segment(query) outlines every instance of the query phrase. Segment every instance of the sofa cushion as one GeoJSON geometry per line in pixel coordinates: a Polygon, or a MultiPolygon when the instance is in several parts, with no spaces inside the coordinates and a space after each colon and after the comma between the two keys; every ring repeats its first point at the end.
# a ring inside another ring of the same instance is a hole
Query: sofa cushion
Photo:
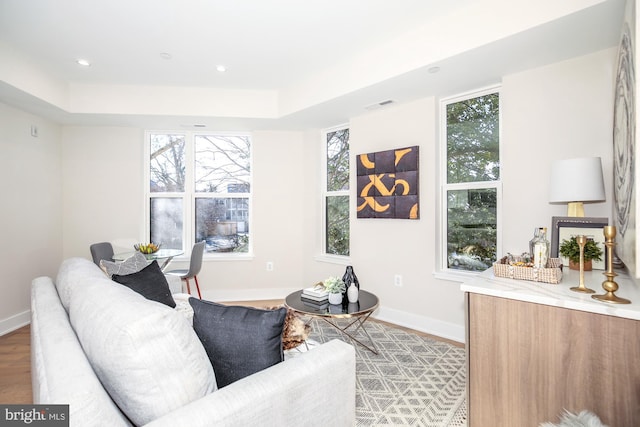
{"type": "Polygon", "coordinates": [[[114,274],[123,275],[131,274],[141,270],[149,264],[149,260],[141,252],[135,252],[132,256],[122,261],[116,262],[105,260],[100,260],[100,266],[110,279],[114,274]]]}
{"type": "Polygon", "coordinates": [[[201,341],[208,355],[215,374],[218,387],[223,387],[245,377],[283,361],[282,334],[286,312],[285,308],[274,310],[266,310],[248,307],[232,306],[227,306],[190,297],[189,302],[194,309],[193,322],[193,327],[201,341]]]}
{"type": "Polygon", "coordinates": [[[150,264],[139,271],[134,273],[124,275],[112,274],[112,280],[125,286],[144,296],[145,298],[165,304],[172,308],[176,308],[176,304],[173,298],[166,279],[157,263],[154,259],[150,264]]]}
{"type": "Polygon", "coordinates": [[[70,310],[70,321],[93,368],[105,388],[122,411],[137,425],[142,425],[200,398],[216,389],[215,377],[206,353],[194,331],[182,315],[169,307],[146,299],[139,294],[124,286],[116,286],[103,274],[101,280],[94,280],[75,288],[71,295],[70,310]]]}
{"type": "Polygon", "coordinates": [[[70,258],[63,261],[58,272],[55,283],[61,302],[66,311],[69,312],[69,305],[72,293],[76,287],[85,285],[85,284],[94,280],[106,280],[104,273],[99,267],[92,262],[84,258],[70,258]]]}

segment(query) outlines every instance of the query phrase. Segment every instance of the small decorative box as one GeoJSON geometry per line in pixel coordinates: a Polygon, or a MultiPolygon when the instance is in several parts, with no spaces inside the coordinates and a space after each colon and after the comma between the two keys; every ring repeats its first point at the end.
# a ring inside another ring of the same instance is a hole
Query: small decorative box
{"type": "Polygon", "coordinates": [[[497,262],[493,264],[493,270],[495,276],[515,279],[556,284],[560,283],[562,276],[562,260],[559,258],[550,258],[548,262],[548,267],[544,268],[536,268],[532,267],[516,266],[505,263],[497,262]]]}

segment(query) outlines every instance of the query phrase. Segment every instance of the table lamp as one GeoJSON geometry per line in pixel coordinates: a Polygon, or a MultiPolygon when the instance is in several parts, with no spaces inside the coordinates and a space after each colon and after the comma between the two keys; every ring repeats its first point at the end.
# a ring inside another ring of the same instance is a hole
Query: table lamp
{"type": "Polygon", "coordinates": [[[584,209],[583,202],[598,202],[605,201],[605,194],[601,158],[597,157],[588,157],[554,161],[551,166],[550,189],[550,203],[568,203],[568,211],[567,216],[574,217],[584,217],[584,209]]]}

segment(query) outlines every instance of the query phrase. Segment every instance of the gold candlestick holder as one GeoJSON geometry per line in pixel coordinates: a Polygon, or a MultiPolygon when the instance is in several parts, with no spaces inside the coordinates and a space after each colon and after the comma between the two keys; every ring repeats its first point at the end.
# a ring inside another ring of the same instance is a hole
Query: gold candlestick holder
{"type": "Polygon", "coordinates": [[[607,266],[605,273],[603,273],[607,279],[601,284],[606,293],[602,295],[592,295],[592,298],[604,302],[618,304],[628,304],[632,301],[616,296],[615,293],[619,287],[617,283],[613,280],[617,275],[613,269],[613,250],[615,245],[616,227],[614,226],[605,226],[603,231],[605,239],[607,266]]]}
{"type": "Polygon", "coordinates": [[[569,289],[576,292],[589,293],[595,293],[595,291],[591,289],[586,287],[584,283],[584,247],[587,241],[586,236],[582,235],[576,237],[576,241],[579,246],[580,252],[579,265],[580,269],[579,280],[579,287],[572,287],[569,289]]]}

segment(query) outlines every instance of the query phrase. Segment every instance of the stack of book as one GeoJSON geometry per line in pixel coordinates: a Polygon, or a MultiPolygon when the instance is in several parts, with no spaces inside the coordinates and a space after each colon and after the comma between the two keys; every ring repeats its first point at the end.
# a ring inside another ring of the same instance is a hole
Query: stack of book
{"type": "Polygon", "coordinates": [[[325,289],[320,283],[315,286],[303,289],[301,296],[301,300],[308,305],[320,307],[328,305],[328,293],[325,289]]]}

